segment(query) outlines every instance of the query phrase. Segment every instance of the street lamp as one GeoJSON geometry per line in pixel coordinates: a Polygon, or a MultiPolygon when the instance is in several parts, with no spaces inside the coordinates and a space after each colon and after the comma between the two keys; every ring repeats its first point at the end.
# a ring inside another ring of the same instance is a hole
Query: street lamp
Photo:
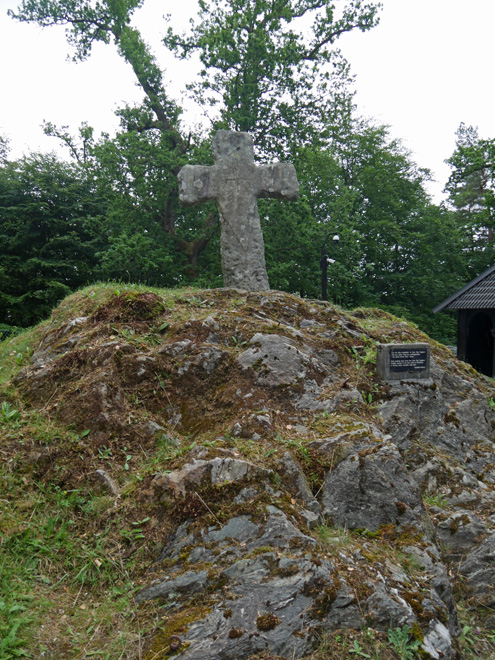
{"type": "MultiPolygon", "coordinates": [[[[321,299],[327,301],[327,274],[328,264],[332,264],[335,263],[335,260],[328,258],[327,251],[327,242],[332,232],[329,232],[324,241],[322,246],[321,253],[320,267],[321,269],[321,286],[322,292],[321,299]]],[[[340,239],[338,235],[335,233],[332,240],[334,245],[338,244],[340,239]]]]}

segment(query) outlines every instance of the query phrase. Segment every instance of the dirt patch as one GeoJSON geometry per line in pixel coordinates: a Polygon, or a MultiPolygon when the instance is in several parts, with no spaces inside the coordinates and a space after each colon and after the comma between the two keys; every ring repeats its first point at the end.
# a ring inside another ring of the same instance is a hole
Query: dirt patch
{"type": "Polygon", "coordinates": [[[165,312],[166,308],[162,299],[156,293],[143,293],[130,291],[119,295],[112,299],[107,303],[99,307],[89,318],[89,323],[116,322],[120,323],[139,322],[149,322],[155,319],[165,312]]]}

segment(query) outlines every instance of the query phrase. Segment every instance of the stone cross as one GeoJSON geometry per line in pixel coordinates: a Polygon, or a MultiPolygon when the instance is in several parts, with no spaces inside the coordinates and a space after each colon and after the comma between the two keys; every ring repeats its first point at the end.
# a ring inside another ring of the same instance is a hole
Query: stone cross
{"type": "Polygon", "coordinates": [[[295,200],[298,196],[298,184],[294,166],[290,162],[256,166],[254,162],[253,140],[248,133],[219,130],[213,140],[213,150],[215,162],[213,166],[185,165],[179,173],[179,193],[181,201],[185,206],[216,199],[219,207],[221,227],[221,255],[224,286],[253,291],[268,290],[269,284],[266,270],[263,239],[257,205],[257,197],[295,200]]]}

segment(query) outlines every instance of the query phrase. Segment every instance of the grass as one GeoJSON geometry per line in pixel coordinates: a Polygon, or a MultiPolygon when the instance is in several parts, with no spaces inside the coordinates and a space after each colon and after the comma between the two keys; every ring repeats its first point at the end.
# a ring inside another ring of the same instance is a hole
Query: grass
{"type": "Polygon", "coordinates": [[[376,630],[372,628],[364,628],[360,630],[340,630],[329,633],[323,633],[318,648],[312,656],[310,660],[357,660],[361,658],[368,660],[421,660],[424,656],[420,651],[421,641],[415,637],[414,632],[407,625],[399,628],[390,629],[386,632],[376,630]]]}
{"type": "MultiPolygon", "coordinates": [[[[19,494],[16,507],[2,506],[2,526],[0,536],[0,591],[3,595],[0,601],[0,659],[32,657],[27,649],[46,648],[45,657],[89,657],[98,653],[98,647],[105,651],[104,658],[135,658],[138,644],[145,633],[136,624],[137,615],[133,613],[134,573],[141,573],[137,562],[123,559],[128,542],[143,543],[143,526],[130,525],[118,516],[109,516],[108,497],[96,498],[77,491],[68,492],[36,483],[26,491],[23,482],[14,484],[11,477],[7,492],[19,494]],[[100,519],[105,520],[105,527],[93,524],[100,519]],[[80,645],[86,649],[84,655],[79,654],[80,645]],[[116,625],[120,633],[115,635],[116,625]]],[[[2,499],[2,505],[12,503],[2,499]]]]}
{"type": "Polygon", "coordinates": [[[458,614],[462,632],[459,639],[459,646],[463,660],[479,660],[481,657],[484,660],[495,660],[495,632],[493,629],[493,623],[486,620],[495,616],[495,612],[492,608],[475,606],[469,601],[462,600],[458,602],[458,614]]]}
{"type": "Polygon", "coordinates": [[[143,517],[134,522],[129,514],[129,503],[125,497],[120,501],[107,495],[81,488],[65,489],[55,483],[45,483],[28,461],[31,449],[41,439],[46,446],[71,439],[68,431],[4,399],[0,411],[0,660],[37,657],[52,658],[137,658],[147,632],[154,623],[154,614],[144,626],[132,604],[136,581],[142,570],[141,557],[149,563],[150,554],[144,529],[147,521],[143,517]],[[126,555],[130,545],[136,546],[128,559],[126,555]]]}
{"type": "Polygon", "coordinates": [[[133,483],[162,468],[180,451],[166,435],[157,435],[155,453],[148,455],[121,450],[121,455],[101,446],[95,458],[101,468],[120,462],[127,479],[118,499],[96,489],[65,487],[71,464],[88,440],[88,430],[77,432],[57,423],[40,412],[26,407],[12,381],[39,343],[43,332],[75,316],[91,314],[98,305],[119,293],[109,284],[94,290],[90,287],[76,294],[70,304],[64,303],[55,311],[52,319],[0,344],[0,660],[10,660],[15,658],[78,659],[94,657],[111,660],[141,658],[145,640],[160,619],[159,609],[155,604],[134,606],[133,596],[144,571],[156,556],[157,546],[146,510],[141,515],[133,499],[133,483]],[[43,480],[43,452],[51,449],[66,452],[53,482],[43,480]]]}
{"type": "Polygon", "coordinates": [[[41,335],[39,328],[31,330],[27,330],[21,334],[9,339],[0,342],[0,385],[7,383],[19,370],[20,367],[27,363],[27,361],[32,352],[32,346],[41,335]]]}
{"type": "Polygon", "coordinates": [[[325,550],[344,547],[356,544],[356,539],[352,532],[340,527],[331,527],[322,525],[316,529],[316,534],[320,547],[325,550]]]}
{"type": "Polygon", "coordinates": [[[15,565],[4,556],[0,565],[0,613],[0,659],[5,660],[26,656],[28,653],[24,645],[27,640],[26,633],[33,620],[33,613],[29,611],[32,598],[30,594],[25,591],[26,584],[22,579],[22,571],[18,571],[15,565]]]}
{"type": "MultiPolygon", "coordinates": [[[[101,445],[91,451],[92,434],[86,427],[70,428],[26,405],[12,382],[13,377],[25,366],[46,332],[54,332],[71,318],[92,315],[98,307],[111,302],[124,293],[149,292],[149,288],[109,283],[83,289],[61,303],[50,318],[39,326],[0,343],[0,614],[1,660],[20,657],[64,658],[73,660],[92,657],[113,659],[140,658],[147,637],[163,617],[157,603],[135,606],[133,596],[150,564],[156,557],[163,535],[159,536],[153,505],[136,502],[136,488],[158,471],[163,472],[195,444],[187,439],[180,447],[167,434],[157,434],[151,452],[117,443],[101,445]],[[120,497],[111,497],[97,485],[88,486],[87,472],[95,467],[109,469],[119,481],[120,497]],[[56,453],[49,481],[44,478],[44,461],[52,461],[51,450],[56,453]]],[[[181,289],[176,291],[151,290],[162,300],[171,325],[190,316],[192,307],[196,317],[211,314],[211,303],[199,291],[181,289]]],[[[161,317],[146,337],[122,323],[110,331],[127,343],[153,342],[155,335],[168,331],[168,323],[161,317]]],[[[279,437],[274,446],[277,452],[289,448],[304,460],[308,458],[305,444],[298,438],[279,437]]],[[[225,443],[238,445],[244,455],[257,460],[266,450],[250,440],[233,440],[226,437],[225,443]]],[[[227,300],[217,303],[223,315],[236,312],[245,300],[227,300]]],[[[231,349],[237,351],[239,340],[231,349]]]]}
{"type": "Polygon", "coordinates": [[[424,503],[428,506],[435,506],[442,509],[446,508],[448,504],[447,500],[438,493],[433,493],[431,494],[425,494],[423,497],[424,503]]]}

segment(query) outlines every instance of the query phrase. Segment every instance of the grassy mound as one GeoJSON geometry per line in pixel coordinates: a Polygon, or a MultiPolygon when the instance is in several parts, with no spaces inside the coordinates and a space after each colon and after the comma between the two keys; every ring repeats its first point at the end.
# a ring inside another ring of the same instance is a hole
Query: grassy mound
{"type": "MultiPolygon", "coordinates": [[[[251,294],[229,290],[153,290],[143,287],[107,284],[85,288],[64,300],[45,323],[0,343],[0,658],[81,658],[158,660],[174,653],[169,644],[170,634],[180,634],[187,621],[167,621],[159,602],[134,604],[134,594],[142,587],[169,531],[187,517],[211,517],[213,523],[229,513],[221,492],[190,504],[188,511],[157,498],[151,487],[154,475],[180,468],[199,446],[211,458],[224,450],[235,450],[239,456],[268,468],[289,448],[298,458],[315,494],[321,486],[327,465],[309,449],[309,441],[339,430],[358,430],[362,424],[377,421],[376,404],[388,396],[388,387],[374,376],[375,342],[431,341],[437,362],[469,378],[478,378],[471,368],[453,360],[446,348],[429,340],[412,325],[380,310],[357,310],[350,315],[326,303],[307,301],[283,293],[251,294]],[[290,398],[298,384],[252,392],[251,409],[270,414],[269,429],[258,419],[246,416],[248,433],[231,433],[243,404],[236,393],[249,389],[247,377],[234,361],[255,332],[275,333],[297,328],[309,317],[314,324],[306,329],[314,344],[333,351],[341,364],[333,386],[336,392],[351,387],[362,395],[333,413],[295,411],[290,398]],[[214,334],[220,352],[212,370],[199,369],[195,344],[214,334]],[[162,351],[163,345],[186,346],[182,354],[162,351]],[[164,629],[168,634],[162,646],[156,643],[164,629]],[[332,334],[322,338],[319,327],[332,334]]],[[[375,632],[367,631],[339,631],[323,636],[312,658],[414,658],[418,647],[408,631],[375,632]]],[[[487,657],[494,641],[487,632],[481,641],[475,634],[477,612],[461,601],[465,627],[461,642],[466,658],[487,657]]],[[[321,529],[314,533],[325,547],[362,547],[363,534],[321,529]]],[[[394,539],[383,536],[363,539],[379,554],[399,552],[394,539]]]]}

